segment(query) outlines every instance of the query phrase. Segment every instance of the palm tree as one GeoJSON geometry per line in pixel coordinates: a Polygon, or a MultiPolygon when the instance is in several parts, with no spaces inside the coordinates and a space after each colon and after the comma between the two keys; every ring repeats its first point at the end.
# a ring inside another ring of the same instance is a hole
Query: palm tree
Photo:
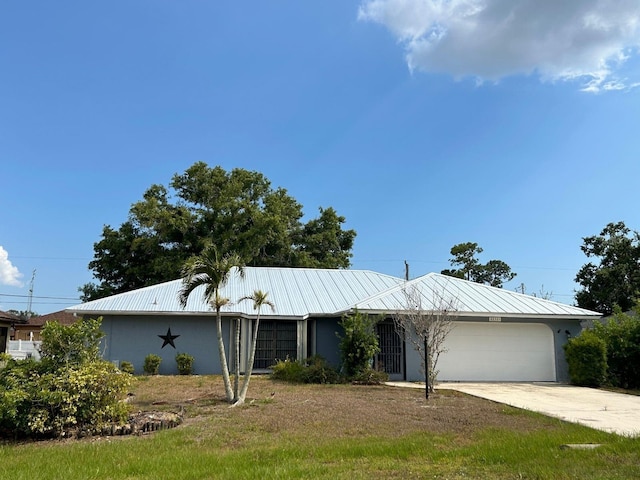
{"type": "Polygon", "coordinates": [[[259,290],[255,290],[252,295],[243,297],[240,301],[249,300],[253,301],[253,309],[258,311],[257,313],[252,336],[252,345],[248,362],[241,391],[236,400],[234,406],[244,403],[247,392],[255,358],[256,349],[261,310],[264,305],[269,306],[273,312],[275,311],[275,307],[273,303],[267,299],[268,293],[259,290]]]}
{"type": "Polygon", "coordinates": [[[220,257],[214,245],[208,245],[200,255],[190,258],[185,264],[182,270],[183,285],[179,293],[179,301],[182,308],[186,307],[189,296],[196,288],[204,286],[203,299],[216,310],[216,327],[219,355],[226,397],[229,403],[234,402],[234,393],[232,389],[222,332],[221,308],[228,303],[230,299],[220,296],[220,290],[228,281],[234,269],[242,278],[244,274],[244,268],[240,257],[236,254],[227,254],[220,257]]]}

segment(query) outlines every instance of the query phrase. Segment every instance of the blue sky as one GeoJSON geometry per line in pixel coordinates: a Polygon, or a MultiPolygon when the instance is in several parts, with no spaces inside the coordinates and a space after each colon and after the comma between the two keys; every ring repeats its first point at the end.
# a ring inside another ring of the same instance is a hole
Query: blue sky
{"type": "Polygon", "coordinates": [[[107,2],[7,0],[0,7],[0,310],[25,310],[32,272],[36,269],[32,310],[44,315],[78,303],[78,287],[93,279],[87,266],[105,223],[117,229],[149,185],[164,184],[196,162],[258,170],[297,199],[308,217],[316,216],[319,207],[333,206],[357,232],[352,267],[402,276],[406,259],[413,277],[448,267],[450,247],[471,240],[485,249],[479,260],[502,259],[519,275],[504,287],[513,290],[524,284],[528,293],[551,292],[555,301],[573,303],[575,273],[587,260],[581,252],[582,237],[596,234],[609,222],[624,220],[631,229],[640,230],[638,202],[640,88],[640,5],[635,1],[537,2],[533,0],[421,0],[236,2],[195,0],[114,0],[107,2]]]}

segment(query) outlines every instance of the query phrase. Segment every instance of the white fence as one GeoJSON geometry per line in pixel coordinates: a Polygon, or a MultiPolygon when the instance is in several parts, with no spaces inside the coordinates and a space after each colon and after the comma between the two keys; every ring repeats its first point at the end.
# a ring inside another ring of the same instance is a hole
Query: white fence
{"type": "Polygon", "coordinates": [[[40,359],[39,348],[42,342],[40,341],[11,340],[10,340],[8,353],[15,359],[20,359],[31,358],[40,359]]]}

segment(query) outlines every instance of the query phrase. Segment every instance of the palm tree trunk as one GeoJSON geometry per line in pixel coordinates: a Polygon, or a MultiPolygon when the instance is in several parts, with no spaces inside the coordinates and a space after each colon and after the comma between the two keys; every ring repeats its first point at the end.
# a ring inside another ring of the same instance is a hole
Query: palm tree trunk
{"type": "Polygon", "coordinates": [[[216,321],[217,333],[218,347],[223,380],[225,389],[226,398],[227,402],[231,403],[234,397],[231,385],[229,371],[226,356],[222,331],[222,323],[221,319],[220,308],[216,307],[216,321]]]}
{"type": "Polygon", "coordinates": [[[240,319],[238,318],[234,320],[235,332],[235,338],[234,367],[235,374],[234,377],[234,396],[233,400],[236,401],[238,397],[239,386],[240,370],[240,331],[240,319]]]}
{"type": "Polygon", "coordinates": [[[245,372],[244,380],[241,391],[234,404],[234,406],[243,404],[245,400],[249,385],[249,383],[252,372],[257,344],[257,340],[260,317],[260,315],[258,311],[252,337],[252,344],[250,356],[245,372]]]}

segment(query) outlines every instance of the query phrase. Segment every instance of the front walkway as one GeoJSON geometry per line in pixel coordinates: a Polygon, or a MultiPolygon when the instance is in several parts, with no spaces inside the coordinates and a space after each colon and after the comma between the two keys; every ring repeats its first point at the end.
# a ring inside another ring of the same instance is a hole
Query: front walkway
{"type": "MultiPolygon", "coordinates": [[[[555,383],[445,383],[437,384],[436,389],[449,389],[519,408],[537,412],[566,421],[625,436],[640,436],[640,397],[595,389],[555,383]]],[[[389,385],[424,389],[424,383],[396,382],[388,382],[389,385]]]]}

